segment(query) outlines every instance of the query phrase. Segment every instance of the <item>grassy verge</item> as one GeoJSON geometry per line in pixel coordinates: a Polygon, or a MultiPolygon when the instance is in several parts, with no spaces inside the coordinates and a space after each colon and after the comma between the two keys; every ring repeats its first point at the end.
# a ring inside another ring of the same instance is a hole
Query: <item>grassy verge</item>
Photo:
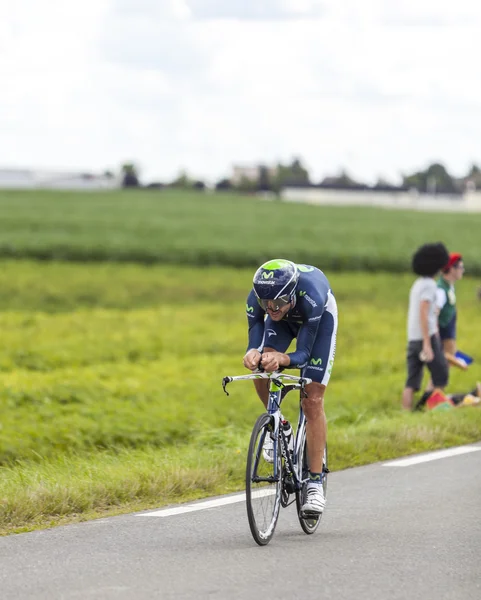
{"type": "MultiPolygon", "coordinates": [[[[245,454],[248,443],[248,433],[231,428],[223,431],[218,443],[211,448],[211,433],[216,437],[216,432],[205,431],[203,437],[186,446],[161,450],[153,448],[102,452],[90,455],[65,454],[49,460],[18,462],[13,466],[0,468],[0,535],[29,531],[36,529],[161,506],[244,489],[245,454]]],[[[339,427],[331,424],[329,431],[330,465],[333,471],[423,451],[478,441],[481,424],[481,409],[460,409],[454,413],[413,414],[381,419],[373,418],[359,426],[339,427]]]]}

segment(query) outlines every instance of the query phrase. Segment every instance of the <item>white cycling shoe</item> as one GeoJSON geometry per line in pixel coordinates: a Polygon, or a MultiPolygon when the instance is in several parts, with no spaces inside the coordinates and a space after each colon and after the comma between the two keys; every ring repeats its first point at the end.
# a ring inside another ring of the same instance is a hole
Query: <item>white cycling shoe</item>
{"type": "Polygon", "coordinates": [[[325,507],[326,501],[322,484],[314,482],[308,482],[306,492],[306,498],[301,510],[301,514],[306,515],[318,516],[321,515],[325,507]]]}
{"type": "Polygon", "coordinates": [[[273,441],[270,435],[271,434],[267,434],[264,441],[263,448],[263,457],[265,461],[272,464],[274,461],[274,452],[273,441]]]}

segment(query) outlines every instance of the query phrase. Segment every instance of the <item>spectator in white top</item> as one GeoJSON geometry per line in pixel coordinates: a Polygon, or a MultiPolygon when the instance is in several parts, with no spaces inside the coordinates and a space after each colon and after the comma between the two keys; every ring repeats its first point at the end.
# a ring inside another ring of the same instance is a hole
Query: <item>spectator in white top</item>
{"type": "Polygon", "coordinates": [[[436,278],[449,259],[448,251],[443,243],[429,243],[422,246],[414,253],[412,260],[412,269],[418,276],[410,289],[407,329],[408,344],[407,349],[407,377],[402,397],[402,407],[406,410],[412,410],[414,393],[419,391],[421,387],[425,364],[432,375],[430,385],[435,389],[443,390],[448,381],[448,369],[439,334],[436,303],[437,293],[436,278]]]}

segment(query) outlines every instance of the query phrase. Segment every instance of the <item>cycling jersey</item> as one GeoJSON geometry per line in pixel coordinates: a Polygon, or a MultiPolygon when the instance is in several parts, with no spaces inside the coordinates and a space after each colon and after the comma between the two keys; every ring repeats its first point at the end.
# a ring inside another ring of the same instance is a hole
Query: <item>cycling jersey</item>
{"type": "Polygon", "coordinates": [[[312,362],[312,367],[324,371],[327,363],[333,360],[337,327],[337,310],[328,280],[324,273],[316,267],[301,264],[297,266],[300,274],[296,290],[296,304],[278,323],[268,317],[258,303],[254,290],[251,290],[247,299],[246,313],[248,321],[248,350],[256,347],[260,352],[265,347],[272,347],[284,353],[293,337],[297,338],[296,350],[288,355],[290,359],[290,367],[302,369],[312,362]],[[333,307],[329,312],[329,325],[319,326],[328,306],[333,307]],[[323,355],[318,357],[311,356],[316,343],[323,355]],[[321,334],[326,343],[320,346],[320,341],[321,334]]]}

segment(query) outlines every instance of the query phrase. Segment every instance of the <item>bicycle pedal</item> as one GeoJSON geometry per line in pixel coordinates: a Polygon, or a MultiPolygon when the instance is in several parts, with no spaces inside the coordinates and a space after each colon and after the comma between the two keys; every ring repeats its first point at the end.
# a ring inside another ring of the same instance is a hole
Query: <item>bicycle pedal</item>
{"type": "Polygon", "coordinates": [[[299,514],[302,519],[311,520],[317,520],[321,517],[321,513],[317,513],[306,511],[301,511],[299,514]]]}

